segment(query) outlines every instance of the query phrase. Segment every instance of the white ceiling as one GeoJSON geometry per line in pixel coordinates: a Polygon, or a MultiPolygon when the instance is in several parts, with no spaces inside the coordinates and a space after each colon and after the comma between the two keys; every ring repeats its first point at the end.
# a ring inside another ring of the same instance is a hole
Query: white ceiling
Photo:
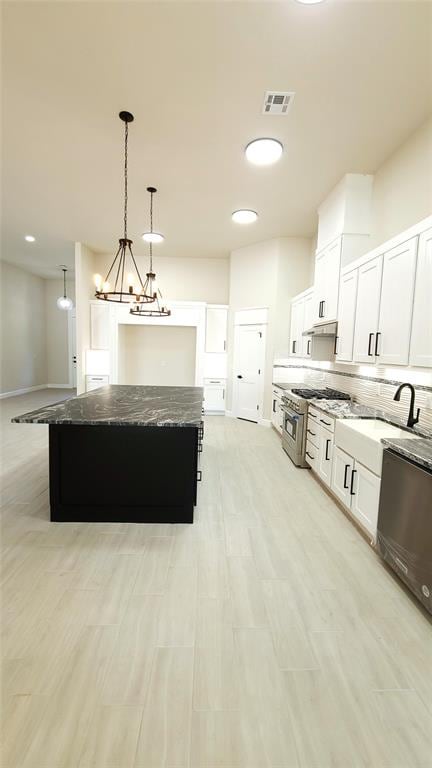
{"type": "Polygon", "coordinates": [[[166,240],[156,253],[170,256],[225,257],[231,249],[279,235],[312,235],[316,228],[316,207],[345,172],[372,172],[432,111],[432,4],[419,2],[350,2],[331,0],[311,7],[287,0],[279,3],[261,2],[3,3],[3,137],[4,143],[3,258],[49,276],[54,265],[73,263],[73,242],[79,239],[99,251],[112,251],[122,232],[122,125],[116,114],[124,108],[136,115],[130,130],[130,231],[137,255],[147,252],[139,236],[148,226],[148,185],[157,185],[155,228],[165,233],[166,240]],[[274,136],[285,144],[283,159],[277,166],[256,169],[246,163],[242,149],[253,137],[274,136]],[[261,115],[263,95],[268,89],[295,91],[297,95],[287,117],[261,115]],[[230,213],[240,207],[251,207],[260,213],[258,222],[245,228],[231,222],[230,213]],[[38,239],[32,246],[23,240],[29,232],[38,239]]]}

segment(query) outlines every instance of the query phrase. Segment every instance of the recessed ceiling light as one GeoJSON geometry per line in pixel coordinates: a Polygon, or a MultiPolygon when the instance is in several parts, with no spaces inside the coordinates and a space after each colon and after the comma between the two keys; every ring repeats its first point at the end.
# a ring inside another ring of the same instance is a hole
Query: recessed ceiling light
{"type": "Polygon", "coordinates": [[[269,138],[260,138],[251,142],[246,146],[245,153],[249,162],[256,165],[269,165],[278,161],[283,153],[283,146],[281,142],[275,139],[269,138]]]}
{"type": "Polygon", "coordinates": [[[35,242],[35,237],[30,235],[26,235],[25,238],[26,241],[29,242],[35,242]]]}
{"type": "Polygon", "coordinates": [[[255,211],[246,209],[238,210],[232,213],[232,218],[236,223],[245,224],[251,223],[257,220],[258,215],[255,211]]]}
{"type": "Polygon", "coordinates": [[[142,238],[145,242],[152,243],[159,243],[163,241],[164,240],[164,236],[162,234],[154,232],[146,232],[142,234],[142,238]]]}

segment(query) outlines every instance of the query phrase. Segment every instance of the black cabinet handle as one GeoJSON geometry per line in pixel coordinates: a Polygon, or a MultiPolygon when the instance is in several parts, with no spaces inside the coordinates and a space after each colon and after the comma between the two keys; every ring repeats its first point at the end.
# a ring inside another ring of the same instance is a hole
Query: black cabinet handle
{"type": "Polygon", "coordinates": [[[225,399],[225,389],[223,389],[222,399],[226,400],[225,399]]]}
{"type": "Polygon", "coordinates": [[[379,356],[378,348],[379,340],[380,335],[381,337],[381,332],[377,332],[376,334],[375,347],[375,356],[379,356]]]}
{"type": "Polygon", "coordinates": [[[322,316],[324,319],[325,315],[325,300],[323,300],[322,303],[322,316]]]}
{"type": "Polygon", "coordinates": [[[324,301],[320,301],[319,304],[319,316],[320,318],[324,317],[324,301]]]}
{"type": "Polygon", "coordinates": [[[199,470],[197,472],[197,482],[203,481],[202,480],[202,472],[203,471],[199,470]]]}
{"type": "Polygon", "coordinates": [[[242,379],[244,377],[241,375],[237,375],[238,380],[239,379],[242,379]]]}
{"type": "Polygon", "coordinates": [[[310,338],[307,343],[307,355],[310,355],[310,350],[311,342],[310,338]]]}
{"type": "Polygon", "coordinates": [[[317,417],[316,415],[309,411],[308,414],[308,418],[311,418],[316,419],[317,417]]]}
{"type": "Polygon", "coordinates": [[[314,458],[308,451],[306,451],[306,455],[313,460],[315,460],[315,456],[314,458]]]}
{"type": "Polygon", "coordinates": [[[292,344],[292,353],[295,353],[296,341],[293,341],[292,344]]]}
{"type": "Polygon", "coordinates": [[[325,419],[320,419],[320,422],[328,426],[331,426],[331,423],[324,420],[325,419]]]}
{"type": "Polygon", "coordinates": [[[326,445],[325,456],[325,460],[327,461],[329,460],[328,451],[329,446],[330,442],[330,439],[326,439],[326,445]]]}
{"type": "Polygon", "coordinates": [[[354,470],[353,468],[351,476],[350,491],[350,495],[354,496],[355,494],[353,489],[354,477],[355,473],[356,475],[357,470],[354,470]]]}
{"type": "Polygon", "coordinates": [[[371,348],[373,339],[374,333],[369,333],[368,350],[368,356],[372,356],[371,348]]]}
{"type": "Polygon", "coordinates": [[[350,466],[351,465],[347,464],[345,466],[344,476],[344,480],[343,485],[344,489],[348,489],[347,478],[347,476],[348,470],[350,466]]]}
{"type": "Polygon", "coordinates": [[[314,433],[309,429],[307,429],[307,433],[311,434],[312,436],[316,436],[316,433],[314,433]]]}
{"type": "Polygon", "coordinates": [[[337,336],[335,338],[334,349],[334,353],[336,356],[337,352],[337,349],[339,337],[337,336]]]}
{"type": "Polygon", "coordinates": [[[273,400],[273,413],[276,413],[276,407],[275,409],[276,404],[276,400],[274,398],[273,400]]]}

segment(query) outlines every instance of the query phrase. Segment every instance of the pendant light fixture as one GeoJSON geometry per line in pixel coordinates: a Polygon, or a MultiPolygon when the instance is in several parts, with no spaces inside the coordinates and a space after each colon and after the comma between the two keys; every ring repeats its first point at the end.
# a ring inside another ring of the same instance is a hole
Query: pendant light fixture
{"type": "Polygon", "coordinates": [[[66,276],[67,268],[63,265],[59,265],[63,272],[63,296],[60,296],[57,300],[57,305],[58,309],[63,310],[70,311],[73,307],[73,300],[67,297],[66,288],[66,276]]]}
{"type": "Polygon", "coordinates": [[[146,274],[146,280],[143,287],[143,293],[145,297],[144,303],[137,298],[136,302],[130,310],[130,313],[136,316],[153,317],[158,317],[169,316],[171,313],[163,303],[161,291],[158,287],[156,279],[156,275],[153,269],[153,244],[154,240],[151,236],[153,234],[153,197],[157,190],[155,187],[148,187],[147,190],[150,194],[150,232],[146,234],[150,235],[147,241],[149,244],[149,253],[150,257],[149,270],[146,274]],[[149,295],[154,303],[148,306],[148,299],[149,295]]]}
{"type": "Polygon", "coordinates": [[[132,250],[132,240],[127,237],[128,191],[128,125],[135,119],[130,112],[123,111],[118,114],[125,126],[124,149],[124,235],[119,240],[119,247],[104,281],[101,275],[94,275],[96,290],[95,294],[96,298],[101,300],[121,303],[138,301],[143,302],[150,302],[154,301],[153,297],[146,295],[143,289],[143,283],[132,250]]]}

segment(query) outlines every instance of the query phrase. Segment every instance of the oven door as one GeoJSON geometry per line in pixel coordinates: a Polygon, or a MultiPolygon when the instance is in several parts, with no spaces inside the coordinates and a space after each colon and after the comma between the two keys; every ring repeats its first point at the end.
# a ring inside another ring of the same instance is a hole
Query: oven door
{"type": "Polygon", "coordinates": [[[304,415],[296,413],[287,408],[283,408],[283,434],[293,446],[298,446],[298,450],[301,450],[303,423],[304,415]]]}

